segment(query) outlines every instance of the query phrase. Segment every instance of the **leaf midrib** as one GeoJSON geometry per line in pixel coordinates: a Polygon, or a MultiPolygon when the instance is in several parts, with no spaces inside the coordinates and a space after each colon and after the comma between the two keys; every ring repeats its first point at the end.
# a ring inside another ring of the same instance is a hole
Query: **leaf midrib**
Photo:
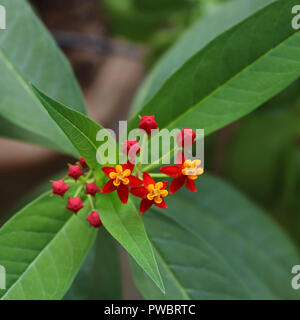
{"type": "MultiPolygon", "coordinates": [[[[167,128],[172,129],[178,121],[182,118],[191,113],[209,99],[216,93],[225,87],[230,83],[237,78],[242,74],[252,67],[261,60],[268,56],[274,51],[278,49],[279,47],[284,45],[284,44],[295,36],[297,36],[300,31],[297,31],[287,38],[286,38],[284,42],[282,42],[265,53],[244,68],[215,89],[208,95],[194,105],[190,107],[184,112],[175,119],[165,126],[165,128],[167,128]]],[[[160,165],[158,164],[154,164],[146,167],[145,170],[149,170],[158,166],[160,165]]],[[[165,154],[158,159],[159,163],[160,162],[169,154],[171,154],[172,150],[169,153],[165,154]]],[[[182,69],[181,67],[180,69],[175,72],[165,83],[164,86],[169,82],[174,75],[182,69]]],[[[156,98],[154,97],[151,99],[153,100],[156,98]]],[[[156,93],[159,94],[159,91],[156,93]]],[[[190,61],[186,62],[187,63],[190,61]]],[[[205,131],[204,134],[205,136],[205,131]]]]}
{"type": "MultiPolygon", "coordinates": [[[[241,69],[242,70],[237,73],[231,77],[222,84],[215,89],[209,94],[197,103],[189,108],[175,119],[165,126],[166,128],[170,128],[171,127],[183,117],[192,112],[198,107],[211,97],[216,93],[225,87],[231,82],[237,78],[242,74],[252,67],[257,63],[265,58],[282,46],[288,41],[299,34],[299,30],[288,37],[283,41],[279,44],[273,47],[264,54],[260,56],[251,63],[245,67],[241,69]]],[[[176,73],[175,73],[171,76],[173,77],[176,73]]],[[[178,70],[179,71],[182,69],[178,70]]]]}
{"type": "MultiPolygon", "coordinates": [[[[146,262],[146,263],[154,275],[156,274],[158,270],[155,269],[155,271],[148,261],[147,257],[145,256],[138,246],[136,241],[128,231],[119,215],[116,213],[118,212],[116,207],[114,201],[111,201],[113,207],[117,217],[126,232],[132,240],[136,248],[143,258],[144,262],[146,262]]],[[[156,279],[155,281],[152,276],[153,275],[150,275],[148,271],[145,270],[148,275],[153,279],[158,287],[162,290],[163,289],[162,280],[160,277],[159,271],[158,274],[160,279],[156,279]],[[157,281],[160,280],[160,283],[157,281]],[[162,284],[162,288],[161,286],[162,284]]],[[[144,232],[148,241],[148,246],[152,252],[153,258],[154,256],[153,249],[152,249],[150,241],[144,228],[144,232]]],[[[129,203],[131,203],[132,207],[134,207],[134,210],[136,210],[135,206],[133,205],[131,201],[129,199],[129,203]]]]}
{"type": "MultiPolygon", "coordinates": [[[[0,56],[1,56],[4,63],[7,67],[16,77],[24,89],[39,106],[42,111],[44,110],[42,105],[39,99],[35,96],[30,88],[29,84],[27,83],[21,74],[14,66],[4,52],[0,46],[0,56]]],[[[43,135],[43,133],[41,133],[39,134],[43,135]]]]}
{"type": "MultiPolygon", "coordinates": [[[[241,284],[245,291],[246,292],[248,293],[250,297],[252,297],[252,293],[250,289],[248,287],[245,282],[244,282],[236,275],[234,270],[232,266],[227,262],[219,252],[219,251],[214,248],[205,238],[201,237],[194,232],[193,230],[189,230],[187,226],[181,223],[174,218],[169,215],[166,216],[164,216],[172,221],[181,228],[182,228],[187,231],[187,232],[192,234],[197,238],[199,238],[206,243],[207,246],[226,264],[231,272],[231,273],[235,279],[236,278],[239,283],[241,284]]],[[[160,211],[155,208],[151,209],[157,213],[160,213],[158,212],[160,211]]]]}

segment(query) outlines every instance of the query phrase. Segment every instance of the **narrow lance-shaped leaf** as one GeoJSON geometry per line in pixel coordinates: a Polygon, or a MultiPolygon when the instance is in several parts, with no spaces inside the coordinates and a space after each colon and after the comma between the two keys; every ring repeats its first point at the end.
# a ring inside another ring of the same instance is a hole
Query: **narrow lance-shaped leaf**
{"type": "Polygon", "coordinates": [[[0,298],[11,300],[54,299],[61,299],[71,284],[95,238],[96,232],[85,220],[87,212],[84,208],[77,216],[65,209],[65,200],[57,196],[51,198],[49,191],[20,211],[0,229],[0,264],[6,268],[6,290],[0,290],[0,298]]]}
{"type": "Polygon", "coordinates": [[[204,129],[206,135],[232,122],[248,113],[279,92],[300,75],[300,31],[291,28],[291,9],[299,0],[240,0],[221,7],[219,13],[204,20],[193,27],[163,59],[145,83],[137,97],[134,109],[136,115],[132,120],[130,128],[136,127],[139,121],[138,114],[145,115],[155,115],[160,127],[169,129],[186,127],[204,129]]]}
{"type": "Polygon", "coordinates": [[[30,7],[26,0],[0,0],[0,5],[5,6],[7,28],[0,31],[0,107],[0,134],[9,137],[45,145],[45,139],[48,146],[75,155],[76,152],[61,130],[46,113],[32,91],[28,83],[31,82],[52,96],[75,109],[84,113],[85,109],[82,95],[69,64],[46,29],[30,7]]]}
{"type": "Polygon", "coordinates": [[[36,96],[40,101],[44,108],[63,131],[77,150],[84,158],[91,169],[94,169],[94,173],[98,184],[102,182],[103,175],[101,172],[99,163],[97,162],[96,155],[97,148],[101,145],[101,141],[96,141],[96,136],[99,130],[103,129],[102,127],[88,117],[52,99],[33,86],[31,86],[36,96]]]}
{"type": "Polygon", "coordinates": [[[152,247],[147,235],[140,215],[131,201],[125,206],[121,203],[116,194],[110,195],[106,194],[97,197],[97,206],[100,210],[103,223],[108,230],[125,248],[133,257],[137,263],[141,266],[148,276],[153,280],[160,290],[164,293],[164,286],[155,259],[152,247]]]}
{"type": "Polygon", "coordinates": [[[163,215],[154,208],[144,219],[149,235],[152,241],[166,288],[165,297],[150,283],[141,270],[133,264],[133,268],[136,284],[145,298],[152,299],[300,299],[300,292],[292,288],[291,283],[292,276],[291,269],[293,265],[299,264],[300,254],[286,235],[264,212],[238,192],[223,182],[206,174],[200,180],[197,186],[199,193],[195,194],[183,190],[176,194],[169,203],[169,209],[163,215]]]}
{"type": "Polygon", "coordinates": [[[71,287],[63,299],[68,300],[118,300],[122,299],[121,267],[120,262],[120,257],[117,243],[104,228],[100,228],[95,242],[71,287]]]}
{"type": "MultiPolygon", "coordinates": [[[[97,205],[101,218],[105,227],[127,250],[158,286],[162,291],[164,289],[150,242],[144,229],[143,221],[130,201],[127,205],[122,204],[116,197],[116,194],[103,195],[98,196],[97,205]]],[[[34,88],[37,95],[50,115],[62,129],[93,170],[97,180],[98,185],[101,186],[103,181],[103,175],[100,173],[101,169],[96,159],[97,144],[96,139],[96,134],[101,127],[97,124],[87,117],[53,100],[42,93],[38,89],[34,88]]]]}

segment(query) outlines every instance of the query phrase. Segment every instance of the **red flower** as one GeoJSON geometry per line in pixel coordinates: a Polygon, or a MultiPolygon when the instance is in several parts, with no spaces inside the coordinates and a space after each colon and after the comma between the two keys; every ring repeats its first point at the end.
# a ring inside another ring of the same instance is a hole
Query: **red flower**
{"type": "Polygon", "coordinates": [[[90,183],[88,183],[86,184],[85,193],[88,194],[92,195],[93,196],[100,190],[96,183],[94,182],[90,183]]]}
{"type": "Polygon", "coordinates": [[[80,165],[69,165],[69,167],[68,176],[71,177],[76,180],[81,176],[83,175],[83,173],[80,165]]]}
{"type": "Polygon", "coordinates": [[[70,197],[68,200],[68,204],[66,208],[74,212],[75,214],[85,206],[83,204],[80,197],[73,197],[75,198],[70,197]]]}
{"type": "Polygon", "coordinates": [[[140,206],[140,213],[142,214],[148,210],[153,204],[160,208],[164,209],[168,208],[163,198],[168,195],[168,191],[166,189],[168,183],[167,181],[159,182],[155,183],[154,179],[146,172],[144,172],[143,177],[144,186],[132,188],[130,191],[130,193],[142,199],[140,206]]]}
{"type": "Polygon", "coordinates": [[[145,130],[148,135],[152,134],[151,133],[151,130],[154,130],[158,128],[158,126],[154,116],[145,116],[141,117],[141,122],[140,120],[139,128],[145,130]]]}
{"type": "Polygon", "coordinates": [[[103,193],[109,193],[117,190],[118,195],[122,203],[126,204],[128,200],[129,187],[135,187],[140,186],[143,182],[132,174],[135,165],[128,161],[127,163],[122,165],[118,165],[115,167],[102,167],[103,172],[107,175],[110,179],[104,186],[101,191],[103,193]]]}
{"type": "Polygon", "coordinates": [[[176,165],[168,165],[161,168],[160,169],[161,172],[169,176],[174,178],[171,183],[169,188],[170,194],[173,194],[179,190],[184,184],[189,190],[193,192],[197,192],[194,180],[195,180],[199,177],[197,176],[203,174],[204,171],[202,167],[198,167],[202,164],[200,160],[196,160],[192,161],[190,160],[186,160],[184,154],[179,151],[177,155],[176,162],[180,164],[176,165]]]}
{"type": "Polygon", "coordinates": [[[178,146],[183,148],[192,146],[196,138],[196,134],[195,133],[192,129],[188,128],[186,128],[178,132],[178,133],[176,137],[177,144],[178,146]]]}
{"type": "Polygon", "coordinates": [[[134,158],[139,152],[140,154],[140,147],[137,141],[138,140],[125,140],[123,144],[123,153],[124,155],[128,155],[130,158],[134,158]]]}
{"type": "Polygon", "coordinates": [[[87,220],[90,224],[92,226],[96,228],[100,227],[102,224],[102,222],[99,216],[98,210],[97,212],[96,210],[91,212],[90,212],[87,218],[87,220]]]}
{"type": "Polygon", "coordinates": [[[79,162],[83,169],[87,169],[88,167],[88,166],[84,158],[82,157],[80,157],[79,160],[79,162]]]}
{"type": "Polygon", "coordinates": [[[69,186],[65,183],[63,179],[56,181],[52,181],[52,185],[53,189],[52,193],[55,194],[59,195],[63,197],[65,193],[69,188],[69,186]]]}

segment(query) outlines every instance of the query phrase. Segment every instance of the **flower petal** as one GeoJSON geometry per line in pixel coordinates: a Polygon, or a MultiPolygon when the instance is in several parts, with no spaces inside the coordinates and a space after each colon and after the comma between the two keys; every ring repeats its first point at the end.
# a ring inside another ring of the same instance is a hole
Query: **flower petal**
{"type": "Polygon", "coordinates": [[[164,199],[162,199],[162,202],[158,203],[153,203],[158,207],[164,209],[168,208],[168,207],[164,199]]]}
{"type": "Polygon", "coordinates": [[[173,177],[181,174],[181,172],[182,168],[180,166],[176,165],[168,165],[163,167],[162,168],[161,166],[160,171],[163,173],[169,176],[173,177]]]}
{"type": "Polygon", "coordinates": [[[186,160],[185,155],[183,150],[179,150],[177,153],[176,158],[176,163],[179,164],[183,164],[185,160],[186,160]]]}
{"type": "Polygon", "coordinates": [[[115,168],[113,167],[103,167],[101,168],[102,170],[105,174],[105,175],[109,177],[109,174],[112,172],[116,172],[115,168]]]}
{"type": "Polygon", "coordinates": [[[163,185],[163,188],[161,189],[166,189],[168,185],[168,181],[162,181],[163,185]]]}
{"type": "Polygon", "coordinates": [[[122,165],[123,170],[124,172],[127,168],[128,169],[132,172],[133,172],[135,165],[133,162],[132,164],[130,160],[128,161],[126,161],[128,162],[122,165]]]}
{"type": "Polygon", "coordinates": [[[149,192],[145,187],[134,187],[136,188],[131,188],[129,192],[135,196],[141,198],[145,198],[149,192]]]}
{"type": "Polygon", "coordinates": [[[129,177],[129,186],[131,187],[135,187],[139,186],[143,184],[143,181],[136,177],[132,175],[130,176],[129,177]]]}
{"type": "Polygon", "coordinates": [[[195,185],[195,181],[190,179],[186,179],[185,185],[187,188],[188,189],[193,192],[197,192],[196,186],[195,185]]]}
{"type": "Polygon", "coordinates": [[[174,194],[176,192],[183,186],[185,181],[187,177],[185,175],[181,175],[179,176],[174,178],[171,182],[169,190],[170,194],[174,194]]]}
{"type": "Polygon", "coordinates": [[[123,184],[122,184],[117,188],[117,192],[120,199],[123,204],[126,204],[128,201],[128,186],[123,184]]]}
{"type": "Polygon", "coordinates": [[[140,213],[143,214],[152,206],[154,202],[149,200],[146,198],[145,198],[141,201],[140,208],[140,213]]]}
{"type": "Polygon", "coordinates": [[[113,180],[109,180],[104,186],[101,191],[101,193],[109,193],[114,191],[118,188],[114,185],[113,180]]]}
{"type": "Polygon", "coordinates": [[[144,172],[143,176],[143,180],[144,184],[146,187],[151,184],[155,185],[155,182],[153,178],[146,172],[144,172]]]}

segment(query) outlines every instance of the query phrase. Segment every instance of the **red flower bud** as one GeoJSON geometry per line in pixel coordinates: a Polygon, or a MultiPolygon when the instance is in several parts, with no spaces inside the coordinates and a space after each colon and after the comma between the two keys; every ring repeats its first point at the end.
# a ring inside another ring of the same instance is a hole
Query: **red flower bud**
{"type": "Polygon", "coordinates": [[[88,167],[88,166],[84,158],[82,157],[80,157],[79,160],[79,162],[83,169],[87,169],[88,167]]]}
{"type": "Polygon", "coordinates": [[[93,212],[89,213],[87,220],[90,224],[92,226],[96,228],[100,227],[102,224],[101,220],[100,219],[98,211],[91,211],[93,212]]]}
{"type": "Polygon", "coordinates": [[[74,198],[69,198],[68,200],[68,204],[66,208],[74,212],[75,214],[85,206],[83,204],[80,197],[76,197],[74,198]]]}
{"type": "Polygon", "coordinates": [[[178,133],[176,137],[177,144],[178,146],[183,148],[192,146],[196,138],[196,134],[195,133],[192,129],[188,128],[186,128],[178,132],[178,133]]]}
{"type": "Polygon", "coordinates": [[[83,175],[82,169],[81,169],[80,165],[69,165],[69,167],[68,176],[71,177],[76,180],[81,176],[83,175]]]}
{"type": "Polygon", "coordinates": [[[86,185],[85,193],[88,194],[92,195],[93,196],[100,190],[98,186],[97,186],[95,182],[87,184],[86,185]]]}
{"type": "Polygon", "coordinates": [[[65,183],[63,179],[57,181],[53,181],[52,183],[53,191],[52,190],[53,194],[55,194],[59,195],[63,197],[65,193],[69,188],[69,186],[65,183]]]}
{"type": "Polygon", "coordinates": [[[141,122],[140,120],[139,128],[145,130],[148,135],[151,134],[151,130],[157,129],[158,127],[157,123],[154,116],[144,116],[142,117],[141,118],[141,122]]]}
{"type": "Polygon", "coordinates": [[[137,141],[138,140],[125,140],[123,146],[123,154],[128,155],[132,158],[136,156],[140,151],[140,147],[137,141]]]}

